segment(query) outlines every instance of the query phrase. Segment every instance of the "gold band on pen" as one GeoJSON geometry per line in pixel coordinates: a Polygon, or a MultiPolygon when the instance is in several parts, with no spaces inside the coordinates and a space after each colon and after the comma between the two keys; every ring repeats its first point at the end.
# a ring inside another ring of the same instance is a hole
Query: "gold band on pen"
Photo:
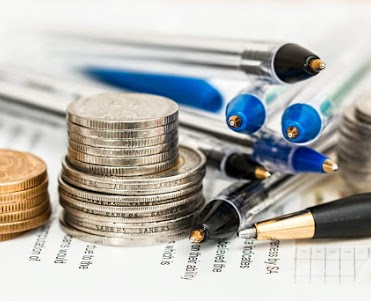
{"type": "Polygon", "coordinates": [[[314,237],[315,231],[315,222],[312,214],[308,209],[303,211],[297,212],[279,217],[279,218],[269,220],[255,224],[257,239],[259,240],[284,239],[309,239],[314,237]]]}

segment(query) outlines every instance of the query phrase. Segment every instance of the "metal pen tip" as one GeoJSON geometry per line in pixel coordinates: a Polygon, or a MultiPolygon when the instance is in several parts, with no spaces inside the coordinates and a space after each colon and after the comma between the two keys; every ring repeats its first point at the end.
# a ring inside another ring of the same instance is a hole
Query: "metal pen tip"
{"type": "Polygon", "coordinates": [[[193,230],[192,231],[190,235],[189,239],[191,243],[199,243],[203,242],[206,236],[206,231],[202,228],[198,228],[193,230]]]}
{"type": "Polygon", "coordinates": [[[257,167],[255,171],[255,178],[261,180],[267,179],[267,178],[271,177],[271,173],[266,169],[263,167],[257,167]]]}
{"type": "Polygon", "coordinates": [[[228,125],[233,128],[239,128],[241,125],[242,121],[240,117],[236,115],[231,116],[228,120],[228,125]]]}
{"type": "Polygon", "coordinates": [[[336,163],[329,159],[327,159],[323,162],[322,167],[323,171],[326,173],[330,173],[338,171],[338,165],[336,163]]]}
{"type": "Polygon", "coordinates": [[[320,59],[311,59],[308,64],[309,68],[316,72],[319,72],[325,69],[326,68],[326,64],[320,59]]]}
{"type": "Polygon", "coordinates": [[[294,139],[299,135],[299,131],[296,127],[292,126],[291,126],[287,128],[286,133],[288,138],[290,139],[294,139]]]}
{"type": "Polygon", "coordinates": [[[256,238],[257,236],[257,232],[255,227],[250,227],[252,228],[247,228],[242,230],[238,232],[238,236],[243,239],[256,238]]]}

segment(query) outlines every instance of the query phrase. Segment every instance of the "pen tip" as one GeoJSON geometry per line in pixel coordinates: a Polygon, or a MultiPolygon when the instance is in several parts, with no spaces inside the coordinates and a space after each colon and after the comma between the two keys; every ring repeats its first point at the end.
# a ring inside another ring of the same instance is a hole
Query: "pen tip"
{"type": "Polygon", "coordinates": [[[240,117],[236,115],[231,116],[228,120],[228,125],[233,128],[239,128],[241,125],[242,121],[240,117]]]}
{"type": "Polygon", "coordinates": [[[319,72],[325,69],[326,68],[326,64],[320,59],[313,59],[309,61],[308,65],[310,69],[316,72],[319,72]]]}
{"type": "Polygon", "coordinates": [[[245,239],[256,238],[257,236],[257,232],[255,227],[250,227],[252,228],[247,228],[240,231],[238,233],[239,238],[245,239]]]}
{"type": "Polygon", "coordinates": [[[287,128],[286,133],[288,138],[290,139],[294,139],[299,135],[299,131],[296,127],[292,126],[291,126],[287,128]]]}
{"type": "Polygon", "coordinates": [[[329,173],[336,172],[338,169],[338,165],[336,163],[329,159],[327,159],[323,162],[322,167],[322,168],[325,173],[329,173]]]}
{"type": "Polygon", "coordinates": [[[192,231],[190,235],[189,239],[191,243],[200,243],[204,241],[206,236],[206,231],[202,228],[198,228],[193,230],[192,231]]]}
{"type": "Polygon", "coordinates": [[[271,173],[266,169],[263,167],[257,167],[255,171],[255,178],[261,180],[267,179],[267,178],[271,177],[271,173]]]}

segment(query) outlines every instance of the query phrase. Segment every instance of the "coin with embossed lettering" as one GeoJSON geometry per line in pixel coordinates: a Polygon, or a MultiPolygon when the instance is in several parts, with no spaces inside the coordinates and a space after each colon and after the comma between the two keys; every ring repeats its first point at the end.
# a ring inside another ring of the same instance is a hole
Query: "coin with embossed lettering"
{"type": "Polygon", "coordinates": [[[198,211],[191,214],[180,217],[175,219],[164,221],[148,223],[126,223],[110,222],[110,223],[93,220],[84,219],[64,213],[63,219],[70,225],[76,228],[89,233],[99,235],[103,235],[110,237],[124,237],[130,235],[141,235],[143,236],[157,234],[165,234],[168,232],[177,231],[184,228],[189,228],[192,224],[198,211]]]}
{"type": "Polygon", "coordinates": [[[178,134],[176,130],[165,134],[152,137],[145,138],[127,139],[106,139],[94,137],[88,137],[72,132],[68,132],[69,139],[80,144],[97,147],[108,148],[130,148],[134,149],[138,148],[156,146],[160,144],[170,143],[172,141],[178,138],[178,134]]]}
{"type": "Polygon", "coordinates": [[[190,196],[199,192],[202,188],[202,181],[198,182],[194,185],[186,188],[165,193],[156,193],[148,195],[122,195],[108,194],[88,191],[77,188],[69,184],[59,177],[59,193],[80,202],[112,207],[116,206],[121,207],[138,207],[145,206],[151,208],[151,206],[170,203],[190,196]]]}
{"type": "MultiPolygon", "coordinates": [[[[199,197],[192,202],[189,201],[181,205],[170,206],[167,208],[157,208],[153,211],[148,210],[146,211],[136,210],[115,212],[109,211],[98,211],[79,206],[71,205],[71,203],[64,201],[64,197],[59,200],[66,213],[70,214],[79,218],[95,221],[118,223],[124,221],[127,223],[149,223],[170,220],[178,218],[182,216],[190,214],[196,211],[199,211],[204,204],[204,199],[199,197]]],[[[122,209],[119,207],[115,207],[113,208],[122,209]]]]}
{"type": "Polygon", "coordinates": [[[93,175],[75,169],[65,161],[62,164],[62,177],[64,181],[76,187],[94,191],[116,194],[136,195],[145,194],[165,193],[187,187],[192,186],[203,178],[205,171],[205,166],[206,160],[203,154],[197,151],[184,147],[180,147],[180,159],[177,165],[169,169],[162,172],[146,175],[134,177],[113,177],[93,175]]]}
{"type": "Polygon", "coordinates": [[[149,246],[159,244],[161,244],[186,238],[189,235],[190,227],[177,231],[167,232],[166,235],[162,234],[158,235],[130,235],[119,237],[109,237],[102,235],[97,235],[85,232],[78,229],[74,228],[64,221],[63,217],[61,217],[60,222],[62,229],[67,233],[76,238],[92,243],[113,246],[135,247],[140,246],[149,246]]]}
{"type": "Polygon", "coordinates": [[[197,208],[202,201],[202,192],[200,191],[190,196],[188,196],[182,199],[171,200],[170,199],[168,203],[156,205],[150,205],[138,206],[134,207],[124,206],[117,206],[101,205],[83,202],[75,199],[62,193],[60,195],[60,202],[62,205],[66,205],[85,212],[89,212],[93,214],[105,216],[110,216],[130,214],[130,213],[143,214],[158,212],[163,212],[172,209],[177,208],[181,210],[186,208],[184,206],[190,206],[195,205],[197,208]]]}
{"type": "Polygon", "coordinates": [[[138,129],[160,127],[176,121],[178,112],[178,105],[173,101],[167,98],[159,96],[146,94],[124,93],[105,93],[97,95],[91,96],[79,99],[71,103],[67,108],[67,116],[68,120],[78,125],[89,128],[106,129],[138,129]]]}
{"type": "Polygon", "coordinates": [[[169,151],[177,148],[178,140],[177,136],[176,138],[166,143],[160,143],[154,146],[125,148],[117,148],[99,147],[81,144],[70,140],[69,143],[70,148],[78,152],[98,157],[119,157],[117,158],[125,157],[138,157],[149,156],[169,151]]]}
{"type": "Polygon", "coordinates": [[[108,139],[108,140],[123,139],[140,139],[154,137],[165,134],[170,133],[176,130],[178,126],[177,122],[170,123],[159,127],[146,129],[136,130],[107,130],[86,128],[82,126],[76,125],[71,122],[67,122],[68,131],[71,132],[76,133],[82,136],[93,138],[108,139]]]}
{"type": "Polygon", "coordinates": [[[177,156],[169,159],[165,161],[159,163],[143,165],[121,166],[112,166],[93,164],[80,161],[70,156],[68,159],[70,165],[86,173],[95,175],[100,176],[109,176],[124,177],[133,176],[148,175],[158,173],[169,169],[176,164],[178,160],[177,156]]]}
{"type": "Polygon", "coordinates": [[[16,151],[12,150],[2,149],[0,151],[0,193],[10,193],[25,190],[41,184],[47,177],[46,165],[41,159],[29,153],[16,151]]]}
{"type": "Polygon", "coordinates": [[[145,156],[139,157],[130,157],[120,156],[122,157],[99,156],[91,155],[79,152],[69,147],[68,150],[68,155],[70,159],[73,158],[76,160],[86,163],[97,165],[110,166],[120,167],[123,166],[137,166],[139,170],[143,165],[151,165],[159,163],[166,162],[170,160],[176,160],[178,156],[178,148],[173,148],[165,152],[160,153],[152,155],[145,156]]]}

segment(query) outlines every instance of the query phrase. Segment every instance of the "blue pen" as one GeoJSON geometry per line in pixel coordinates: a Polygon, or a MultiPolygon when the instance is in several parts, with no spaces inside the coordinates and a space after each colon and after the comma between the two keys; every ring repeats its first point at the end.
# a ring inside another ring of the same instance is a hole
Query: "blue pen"
{"type": "Polygon", "coordinates": [[[302,85],[302,83],[296,84],[293,86],[271,85],[268,82],[258,81],[252,84],[249,88],[245,89],[237,96],[229,102],[226,108],[226,122],[230,129],[234,131],[248,134],[252,134],[260,130],[266,122],[268,118],[282,110],[292,99],[299,91],[299,89],[302,85]]]}
{"type": "Polygon", "coordinates": [[[327,173],[334,172],[338,170],[337,164],[321,153],[311,148],[303,146],[299,146],[286,142],[285,139],[269,134],[264,133],[255,143],[253,147],[253,159],[271,171],[275,172],[292,174],[301,173],[327,173]]]}
{"type": "Polygon", "coordinates": [[[129,90],[141,93],[147,93],[154,94],[170,98],[178,103],[211,112],[218,112],[223,106],[223,98],[217,89],[204,79],[189,77],[174,75],[140,72],[122,69],[98,67],[91,66],[84,69],[83,72],[88,75],[102,82],[122,89],[129,90]]]}
{"type": "Polygon", "coordinates": [[[338,110],[346,99],[346,97],[360,82],[365,76],[370,69],[371,63],[369,53],[366,60],[361,56],[357,56],[352,59],[343,57],[334,68],[330,68],[321,76],[308,83],[308,86],[297,95],[283,113],[281,122],[282,132],[286,140],[295,143],[302,144],[309,143],[317,139],[326,127],[328,126],[338,110]],[[348,66],[346,66],[341,62],[349,62],[348,66]]]}

